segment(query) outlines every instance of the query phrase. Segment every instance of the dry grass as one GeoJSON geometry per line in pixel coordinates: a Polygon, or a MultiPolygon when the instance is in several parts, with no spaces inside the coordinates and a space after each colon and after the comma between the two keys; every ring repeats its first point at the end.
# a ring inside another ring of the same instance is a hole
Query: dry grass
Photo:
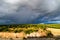
{"type": "Polygon", "coordinates": [[[52,32],[51,33],[55,36],[60,36],[60,29],[50,28],[45,29],[52,32]]]}

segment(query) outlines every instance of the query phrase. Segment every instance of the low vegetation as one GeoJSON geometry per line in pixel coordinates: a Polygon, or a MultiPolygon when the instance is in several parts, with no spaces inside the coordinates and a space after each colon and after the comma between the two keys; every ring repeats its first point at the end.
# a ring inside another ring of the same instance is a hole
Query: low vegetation
{"type": "Polygon", "coordinates": [[[18,24],[14,25],[0,25],[0,32],[15,32],[15,33],[24,31],[25,33],[29,33],[38,31],[39,27],[40,28],[44,30],[48,27],[52,28],[56,28],[60,29],[60,24],[22,24],[16,25],[18,24]]]}

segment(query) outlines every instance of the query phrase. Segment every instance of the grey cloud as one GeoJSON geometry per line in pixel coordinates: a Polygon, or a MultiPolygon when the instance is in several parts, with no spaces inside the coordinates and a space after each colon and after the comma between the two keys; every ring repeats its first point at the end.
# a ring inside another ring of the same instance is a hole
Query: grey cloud
{"type": "MultiPolygon", "coordinates": [[[[53,18],[56,18],[56,17],[60,16],[59,14],[60,12],[59,12],[60,11],[60,7],[59,6],[60,3],[59,3],[60,2],[59,0],[18,0],[16,3],[13,3],[14,1],[11,0],[11,2],[5,2],[5,0],[0,1],[0,21],[2,18],[3,22],[0,22],[0,23],[6,23],[6,24],[9,24],[9,23],[12,24],[12,23],[17,23],[17,24],[34,23],[37,22],[39,20],[38,24],[40,21],[45,21],[45,20],[53,20],[53,18]],[[8,21],[9,19],[10,21],[8,21]],[[11,3],[11,2],[13,2],[11,3]],[[59,10],[59,11],[58,11],[59,10]]],[[[10,1],[10,0],[9,0],[10,1]]]]}

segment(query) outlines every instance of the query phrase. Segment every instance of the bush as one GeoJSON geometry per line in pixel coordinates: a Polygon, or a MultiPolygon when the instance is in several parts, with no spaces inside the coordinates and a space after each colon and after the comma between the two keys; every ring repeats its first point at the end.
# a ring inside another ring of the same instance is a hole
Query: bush
{"type": "Polygon", "coordinates": [[[39,30],[34,30],[31,29],[23,31],[27,34],[29,34],[33,32],[37,32],[39,30]]]}
{"type": "Polygon", "coordinates": [[[18,33],[24,31],[22,30],[14,30],[15,33],[18,33]]]}

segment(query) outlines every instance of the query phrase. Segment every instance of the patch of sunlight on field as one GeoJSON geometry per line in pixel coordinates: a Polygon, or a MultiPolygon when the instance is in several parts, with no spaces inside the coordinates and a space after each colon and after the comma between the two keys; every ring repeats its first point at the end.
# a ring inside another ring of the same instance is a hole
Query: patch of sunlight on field
{"type": "Polygon", "coordinates": [[[48,27],[60,29],[60,24],[46,24],[48,27]]]}

